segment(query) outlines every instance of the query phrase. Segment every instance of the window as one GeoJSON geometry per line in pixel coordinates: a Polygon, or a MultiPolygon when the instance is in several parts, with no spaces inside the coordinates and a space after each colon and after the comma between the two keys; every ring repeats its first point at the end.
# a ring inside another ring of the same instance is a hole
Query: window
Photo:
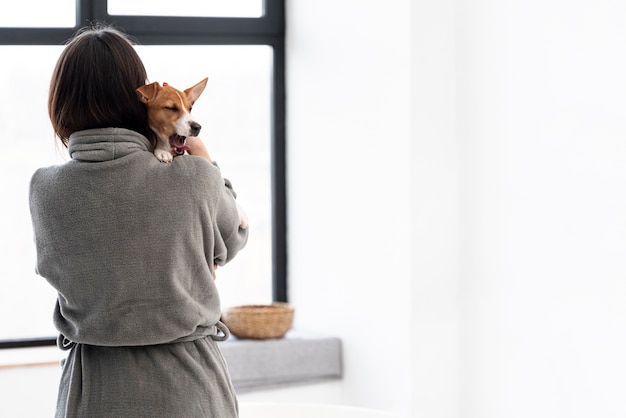
{"type": "MultiPolygon", "coordinates": [[[[167,82],[183,90],[206,77],[210,78],[207,88],[194,107],[194,115],[203,126],[201,134],[213,156],[221,164],[225,177],[231,179],[251,222],[251,233],[248,245],[235,262],[217,271],[223,307],[246,303],[266,303],[272,300],[286,301],[284,118],[284,45],[283,0],[225,2],[242,6],[228,9],[202,9],[205,15],[233,15],[237,17],[134,16],[145,1],[111,0],[105,2],[94,0],[70,1],[76,9],[71,11],[79,23],[97,20],[115,24],[138,40],[137,50],[144,61],[150,81],[167,82]],[[195,58],[174,65],[163,56],[195,58]]],[[[0,104],[0,135],[15,147],[12,157],[1,166],[0,184],[9,203],[0,224],[0,261],[4,267],[0,285],[0,314],[4,318],[0,327],[0,347],[27,346],[52,343],[56,332],[50,322],[56,294],[45,280],[34,273],[35,256],[28,204],[28,183],[35,168],[67,161],[67,152],[54,139],[47,113],[47,91],[52,69],[65,42],[80,25],[67,26],[66,8],[53,14],[48,10],[47,27],[29,21],[17,28],[0,22],[0,55],[5,64],[0,69],[0,75],[6,82],[4,99],[0,104]]],[[[150,9],[163,14],[168,10],[150,0],[150,9]]],[[[29,14],[23,9],[15,19],[28,19],[29,14]]]]}
{"type": "Polygon", "coordinates": [[[76,20],[76,0],[57,0],[53,1],[45,0],[23,0],[18,2],[12,2],[10,7],[4,7],[0,17],[0,27],[28,27],[32,28],[43,27],[74,28],[76,20]]]}
{"type": "Polygon", "coordinates": [[[175,2],[167,1],[139,0],[108,0],[108,13],[112,15],[128,15],[139,16],[143,15],[156,16],[185,16],[189,17],[193,16],[212,17],[261,17],[263,14],[263,0],[231,0],[227,1],[219,0],[204,0],[200,2],[196,0],[179,0],[175,2]]]}

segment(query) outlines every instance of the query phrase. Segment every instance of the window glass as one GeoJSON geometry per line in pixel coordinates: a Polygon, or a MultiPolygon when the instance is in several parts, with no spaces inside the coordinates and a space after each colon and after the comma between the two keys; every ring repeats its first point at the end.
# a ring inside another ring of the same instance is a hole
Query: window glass
{"type": "Polygon", "coordinates": [[[63,162],[67,155],[63,149],[56,146],[47,113],[47,93],[54,64],[62,48],[50,46],[1,46],[0,53],[4,64],[0,68],[0,77],[6,81],[0,107],[0,137],[5,139],[7,145],[10,149],[4,162],[0,166],[0,188],[4,195],[3,215],[0,219],[0,263],[3,267],[0,284],[0,314],[3,319],[0,323],[0,339],[55,335],[51,320],[56,294],[46,281],[35,274],[35,254],[28,202],[28,186],[31,175],[38,167],[63,162]]]}
{"type": "Polygon", "coordinates": [[[0,27],[74,27],[76,22],[76,0],[22,0],[20,1],[10,1],[10,8],[5,4],[0,15],[0,27]]]}
{"type": "Polygon", "coordinates": [[[261,17],[263,14],[263,0],[205,0],[201,1],[193,0],[178,0],[174,2],[170,0],[109,0],[108,5],[108,13],[111,15],[132,15],[155,16],[176,16],[199,17],[261,17]]]}
{"type": "MultiPolygon", "coordinates": [[[[271,96],[272,48],[265,46],[138,46],[138,51],[145,63],[150,81],[168,82],[172,86],[184,89],[209,76],[207,87],[194,106],[193,114],[202,127],[201,135],[214,159],[220,164],[224,176],[232,181],[240,203],[248,214],[251,232],[248,244],[232,263],[218,269],[216,282],[221,291],[223,307],[247,303],[270,303],[272,298],[271,255],[270,107],[271,96]],[[181,65],[176,61],[182,56],[194,57],[192,65],[181,65]]],[[[7,81],[0,106],[0,137],[7,141],[6,157],[0,167],[0,187],[4,195],[3,215],[0,219],[0,263],[3,267],[0,286],[0,339],[27,338],[55,335],[52,318],[56,294],[50,285],[35,273],[35,254],[28,202],[28,183],[34,171],[41,166],[62,163],[68,160],[67,152],[54,138],[47,113],[47,92],[52,71],[62,47],[48,46],[0,46],[0,55],[5,64],[0,67],[0,77],[7,81]]]]}

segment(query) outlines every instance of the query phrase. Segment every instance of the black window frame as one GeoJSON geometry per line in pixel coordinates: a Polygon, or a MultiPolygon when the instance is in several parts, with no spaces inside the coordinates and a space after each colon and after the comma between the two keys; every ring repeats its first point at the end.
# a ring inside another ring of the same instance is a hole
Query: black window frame
{"type": "MultiPolygon", "coordinates": [[[[93,22],[104,22],[116,26],[135,38],[142,45],[267,45],[273,48],[273,69],[271,113],[271,174],[272,258],[272,295],[275,302],[288,302],[287,286],[286,161],[285,156],[286,130],[285,45],[285,0],[264,0],[262,17],[210,17],[134,16],[108,15],[108,0],[76,0],[76,23],[74,27],[56,28],[29,27],[12,28],[0,27],[0,45],[63,45],[80,28],[93,22]]],[[[48,346],[56,344],[56,337],[43,337],[26,339],[0,340],[0,349],[48,346]]]]}

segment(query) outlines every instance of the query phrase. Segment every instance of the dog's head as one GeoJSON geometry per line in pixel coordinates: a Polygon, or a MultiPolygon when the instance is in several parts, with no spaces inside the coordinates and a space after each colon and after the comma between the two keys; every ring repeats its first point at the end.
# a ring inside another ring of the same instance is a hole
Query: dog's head
{"type": "Polygon", "coordinates": [[[162,86],[157,82],[141,86],[136,89],[139,99],[147,106],[149,124],[151,128],[165,145],[167,142],[172,153],[181,155],[186,150],[185,139],[189,136],[198,136],[202,125],[194,121],[190,114],[193,105],[204,90],[208,80],[207,77],[195,85],[183,91],[178,90],[164,82],[162,86]]]}

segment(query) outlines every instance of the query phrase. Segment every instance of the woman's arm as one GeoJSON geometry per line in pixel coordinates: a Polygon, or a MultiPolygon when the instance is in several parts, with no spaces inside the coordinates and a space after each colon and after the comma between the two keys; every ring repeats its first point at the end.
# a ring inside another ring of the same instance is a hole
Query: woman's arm
{"type": "Polygon", "coordinates": [[[209,162],[213,162],[204,143],[199,137],[187,137],[186,144],[189,148],[188,153],[191,155],[204,156],[209,162]]]}
{"type": "MultiPolygon", "coordinates": [[[[212,162],[211,158],[205,145],[203,141],[198,137],[188,137],[186,140],[186,144],[189,148],[188,153],[191,155],[195,155],[204,157],[210,162],[212,162]]],[[[215,264],[213,266],[213,279],[216,280],[216,271],[219,265],[215,264]]]]}
{"type": "MultiPolygon", "coordinates": [[[[248,234],[248,220],[244,211],[233,198],[236,196],[229,181],[225,180],[224,198],[224,202],[234,202],[239,220],[239,227],[237,233],[229,233],[227,237],[222,236],[224,231],[218,226],[219,235],[222,239],[226,238],[226,242],[222,242],[228,250],[228,257],[223,259],[220,257],[216,257],[214,267],[213,279],[216,279],[215,271],[218,267],[218,263],[225,263],[235,255],[240,249],[244,247],[247,242],[248,234]]],[[[212,160],[204,143],[199,137],[188,137],[185,144],[189,147],[188,152],[189,154],[203,157],[213,164],[215,164],[212,160]]],[[[225,212],[230,212],[231,210],[226,209],[225,212]]],[[[227,226],[224,230],[229,230],[227,226]]],[[[229,225],[229,221],[225,223],[229,225]]]]}

